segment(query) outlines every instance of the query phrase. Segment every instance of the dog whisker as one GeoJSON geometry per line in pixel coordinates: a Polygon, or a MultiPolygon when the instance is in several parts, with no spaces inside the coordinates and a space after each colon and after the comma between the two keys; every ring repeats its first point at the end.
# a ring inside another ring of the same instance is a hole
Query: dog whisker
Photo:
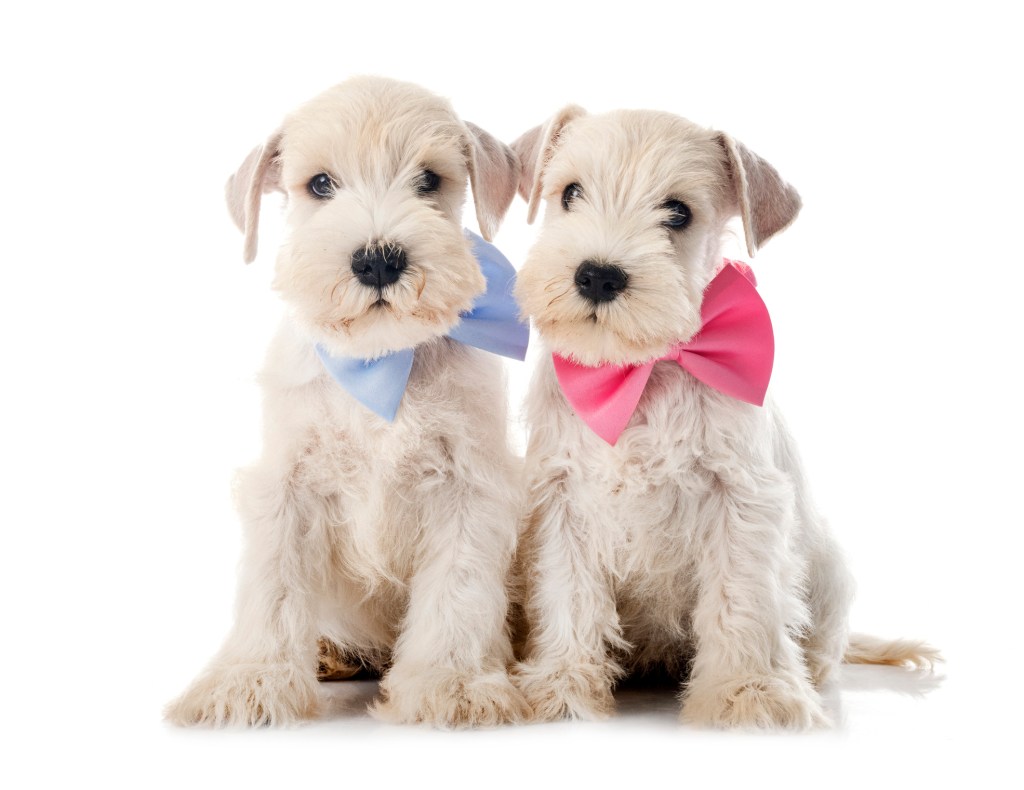
{"type": "Polygon", "coordinates": [[[549,308],[558,301],[568,295],[572,291],[574,286],[570,284],[564,291],[553,298],[549,301],[547,307],[549,308]]]}
{"type": "Polygon", "coordinates": [[[549,280],[545,283],[543,290],[548,293],[553,289],[561,286],[565,284],[565,279],[561,277],[557,277],[549,280]]]}
{"type": "Polygon", "coordinates": [[[339,278],[332,287],[330,297],[330,301],[333,303],[339,303],[339,299],[337,297],[337,290],[340,285],[344,284],[346,286],[340,301],[344,301],[347,296],[349,287],[351,286],[352,280],[350,279],[346,281],[339,278]]]}

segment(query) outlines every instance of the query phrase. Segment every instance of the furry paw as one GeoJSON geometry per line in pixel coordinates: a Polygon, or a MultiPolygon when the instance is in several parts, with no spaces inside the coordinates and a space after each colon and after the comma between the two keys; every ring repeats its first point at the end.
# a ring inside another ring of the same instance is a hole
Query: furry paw
{"type": "Polygon", "coordinates": [[[237,664],[213,666],[197,679],[183,695],[168,705],[165,711],[165,718],[172,723],[184,726],[198,725],[217,726],[236,725],[253,726],[289,724],[315,716],[318,711],[318,697],[314,676],[290,664],[237,664]]]}
{"type": "Polygon", "coordinates": [[[525,721],[529,716],[529,709],[520,691],[514,687],[505,672],[470,673],[449,669],[434,668],[415,672],[404,672],[400,666],[386,674],[381,683],[382,697],[372,706],[371,711],[377,718],[394,723],[425,723],[444,728],[497,725],[525,721]]]}
{"type": "Polygon", "coordinates": [[[808,648],[805,652],[805,661],[813,686],[818,689],[823,688],[831,678],[835,677],[840,664],[840,659],[829,653],[808,648]]]}
{"type": "Polygon", "coordinates": [[[828,725],[820,700],[806,680],[778,675],[754,676],[719,679],[710,682],[699,679],[691,683],[685,694],[681,718],[684,722],[710,726],[732,728],[782,728],[800,730],[828,725]]]}
{"type": "Polygon", "coordinates": [[[844,630],[819,628],[801,640],[801,646],[804,656],[804,660],[812,685],[817,689],[821,689],[835,676],[842,661],[848,642],[844,626],[844,630]]]}
{"type": "Polygon", "coordinates": [[[347,680],[366,672],[367,668],[356,658],[345,653],[342,649],[332,642],[322,638],[318,645],[318,658],[317,679],[323,681],[334,681],[347,680]]]}
{"type": "Polygon", "coordinates": [[[535,720],[548,721],[566,718],[592,720],[605,719],[614,712],[614,700],[611,690],[611,674],[607,668],[594,664],[581,664],[553,669],[537,664],[525,663],[519,665],[516,671],[515,680],[530,706],[535,720]]]}

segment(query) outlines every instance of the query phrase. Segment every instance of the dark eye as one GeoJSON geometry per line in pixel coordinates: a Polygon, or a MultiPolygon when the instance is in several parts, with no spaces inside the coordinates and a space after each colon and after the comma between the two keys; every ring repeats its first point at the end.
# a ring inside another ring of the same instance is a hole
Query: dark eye
{"type": "Polygon", "coordinates": [[[321,173],[314,176],[307,184],[308,190],[313,197],[317,199],[328,199],[334,196],[335,190],[335,186],[333,181],[330,176],[325,173],[321,173]]]}
{"type": "Polygon", "coordinates": [[[437,174],[429,169],[425,169],[420,176],[417,182],[416,189],[421,194],[427,194],[435,192],[440,188],[441,181],[441,177],[437,174]]]}
{"type": "Polygon", "coordinates": [[[692,221],[692,215],[689,208],[685,204],[680,201],[674,200],[669,200],[663,204],[661,208],[668,212],[668,217],[661,223],[666,227],[677,230],[685,228],[692,221]]]}
{"type": "Polygon", "coordinates": [[[568,211],[572,203],[578,198],[582,196],[582,189],[580,185],[574,182],[566,186],[562,194],[562,205],[564,210],[568,211]]]}

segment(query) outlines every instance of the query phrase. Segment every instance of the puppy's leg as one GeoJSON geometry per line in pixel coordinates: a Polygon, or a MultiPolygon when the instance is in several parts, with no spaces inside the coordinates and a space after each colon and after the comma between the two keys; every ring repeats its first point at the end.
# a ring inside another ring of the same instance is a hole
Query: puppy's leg
{"type": "Polygon", "coordinates": [[[825,684],[842,662],[849,643],[849,611],[853,595],[854,584],[839,548],[821,524],[814,524],[808,554],[808,601],[811,623],[802,641],[807,666],[812,682],[819,688],[825,684]]]}
{"type": "Polygon", "coordinates": [[[183,695],[169,705],[165,715],[172,722],[183,725],[256,725],[289,723],[315,715],[319,706],[316,680],[318,635],[315,619],[314,592],[324,572],[323,563],[326,556],[324,502],[266,468],[255,467],[240,478],[239,500],[248,541],[242,567],[235,624],[220,652],[183,695]]]}
{"type": "Polygon", "coordinates": [[[793,480],[799,534],[795,542],[807,565],[806,597],[810,618],[810,624],[801,641],[811,679],[820,688],[834,672],[842,660],[849,641],[848,616],[853,596],[854,583],[841,551],[812,501],[797,447],[780,413],[773,409],[776,465],[793,480]]]}
{"type": "Polygon", "coordinates": [[[348,654],[338,645],[329,639],[321,638],[318,643],[318,663],[317,676],[320,681],[333,681],[348,680],[365,671],[363,664],[354,657],[348,654]]]}
{"type": "Polygon", "coordinates": [[[529,711],[521,694],[511,683],[507,671],[513,657],[506,624],[508,605],[506,582],[515,540],[518,495],[513,479],[503,479],[491,457],[466,459],[434,486],[422,485],[416,493],[420,505],[421,521],[416,570],[411,581],[408,608],[394,652],[394,663],[381,682],[382,697],[373,711],[384,720],[407,723],[424,722],[444,727],[497,724],[525,719],[529,711]],[[481,475],[480,470],[490,467],[493,474],[481,475]]]}
{"type": "Polygon", "coordinates": [[[585,719],[606,718],[613,710],[612,684],[621,671],[608,654],[611,647],[626,647],[621,635],[613,592],[598,552],[595,537],[600,531],[592,529],[575,505],[582,501],[566,482],[564,474],[540,478],[532,488],[532,508],[522,547],[526,594],[525,607],[529,630],[525,661],[517,667],[516,678],[538,720],[551,720],[567,717],[585,719]]]}
{"type": "Polygon", "coordinates": [[[735,469],[723,463],[707,470],[707,490],[698,515],[697,534],[699,550],[696,566],[699,594],[692,618],[698,645],[690,680],[684,691],[683,720],[715,726],[806,728],[826,723],[819,698],[809,682],[796,635],[807,626],[807,611],[801,595],[802,565],[791,544],[794,523],[792,487],[787,477],[768,464],[749,461],[746,469],[735,469]]]}

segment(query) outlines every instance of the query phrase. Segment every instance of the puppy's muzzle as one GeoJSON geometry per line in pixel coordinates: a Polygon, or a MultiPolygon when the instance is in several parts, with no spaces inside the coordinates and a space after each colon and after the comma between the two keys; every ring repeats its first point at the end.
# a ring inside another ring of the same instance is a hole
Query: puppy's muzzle
{"type": "Polygon", "coordinates": [[[584,261],[576,270],[574,280],[580,295],[595,304],[614,300],[627,286],[627,274],[618,266],[602,264],[594,261],[584,261]]]}
{"type": "Polygon", "coordinates": [[[371,246],[358,249],[352,254],[351,265],[352,271],[360,283],[369,287],[380,289],[397,281],[402,275],[407,266],[407,260],[404,250],[398,246],[386,243],[378,243],[371,246]]]}

